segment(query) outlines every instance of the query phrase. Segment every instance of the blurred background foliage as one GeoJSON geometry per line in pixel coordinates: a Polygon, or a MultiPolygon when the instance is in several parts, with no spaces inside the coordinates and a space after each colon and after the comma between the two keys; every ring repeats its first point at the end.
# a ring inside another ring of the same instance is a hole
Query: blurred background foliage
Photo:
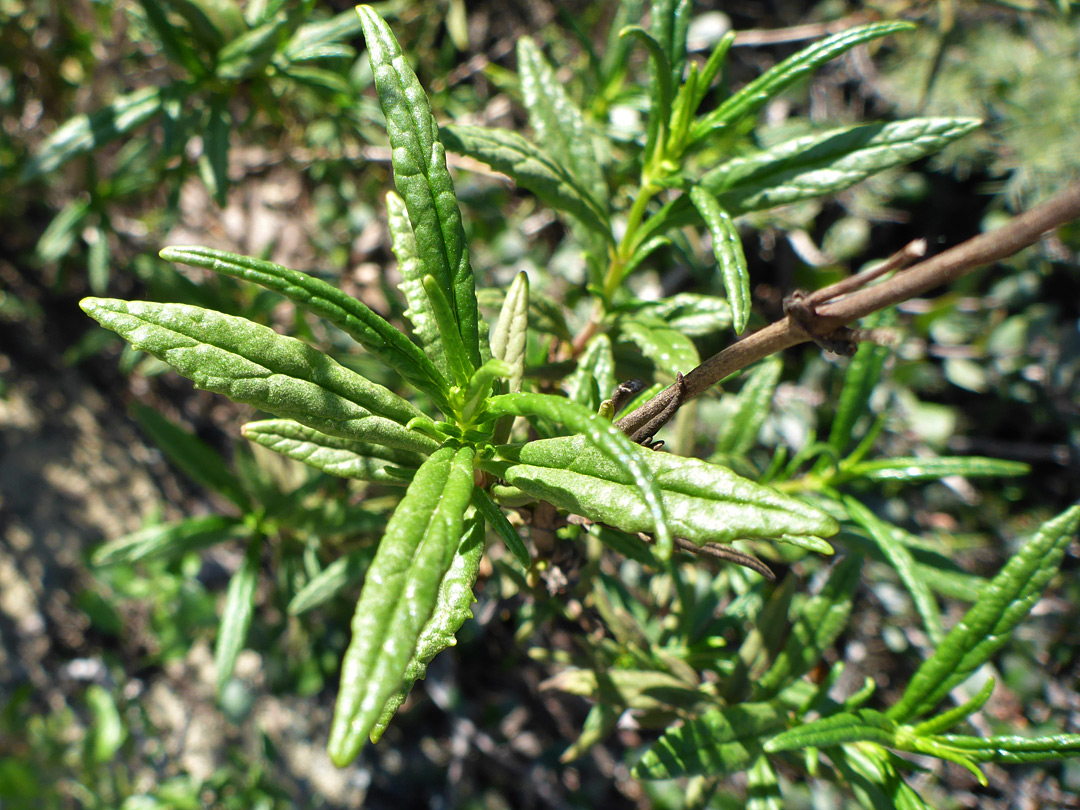
{"type": "MultiPolygon", "coordinates": [[[[668,598],[635,562],[605,558],[588,611],[575,587],[603,554],[578,527],[567,527],[544,582],[526,581],[497,556],[482,572],[479,601],[456,649],[436,659],[426,680],[381,742],[345,771],[333,770],[322,749],[356,587],[391,503],[378,492],[297,469],[237,440],[242,408],[197,391],[77,314],[76,300],[91,293],[193,303],[247,316],[339,350],[342,361],[393,388],[384,368],[348,351],[348,341],[265,292],[163,263],[155,254],[165,244],[199,243],[267,258],[322,275],[396,320],[403,314],[384,222],[389,153],[350,3],[182,0],[0,0],[0,452],[3,456],[0,562],[0,803],[5,807],[368,807],[681,806],[681,786],[631,780],[628,769],[654,735],[646,723],[625,723],[574,762],[559,760],[590,716],[581,689],[545,680],[567,662],[617,667],[605,647],[582,649],[612,627],[650,626],[668,598]],[[259,607],[233,679],[216,690],[211,649],[226,583],[255,535],[268,550],[257,585],[259,607]],[[150,540],[142,562],[111,566],[93,553],[103,541],[137,530],[150,540]],[[303,602],[304,588],[335,559],[336,596],[318,605],[303,602]],[[155,558],[153,532],[191,531],[187,554],[155,558]],[[228,479],[203,480],[183,459],[195,446],[228,479]],[[204,555],[199,547],[236,535],[204,555]]],[[[1069,2],[886,2],[860,5],[825,1],[697,5],[690,49],[701,58],[730,26],[743,33],[723,81],[738,87],[816,35],[875,18],[916,20],[919,32],[855,50],[770,107],[732,149],[764,146],[824,124],[913,115],[975,115],[987,124],[930,161],[886,172],[838,196],[745,218],[757,326],[779,317],[783,294],[821,286],[922,236],[934,250],[960,241],[1041,199],[1080,173],[1080,18],[1069,2]]],[[[930,537],[969,573],[994,573],[1024,533],[1080,496],[1080,225],[1075,223],[1020,255],[898,309],[898,343],[866,411],[886,421],[879,452],[893,456],[951,452],[1027,461],[1031,475],[978,486],[954,478],[872,495],[874,511],[930,537]]],[[[522,34],[537,38],[598,127],[632,138],[645,103],[643,55],[628,51],[620,80],[596,87],[588,60],[602,57],[616,4],[604,0],[514,3],[392,0],[378,5],[406,49],[440,120],[525,128],[513,48],[522,34]]],[[[466,160],[451,161],[488,316],[514,273],[528,271],[547,330],[575,332],[586,316],[582,257],[563,224],[534,199],[466,160]]],[[[680,415],[668,440],[675,449],[766,470],[780,448],[797,449],[828,431],[844,364],[807,347],[772,365],[776,393],[751,442],[717,430],[738,407],[739,383],[680,415]]],[[[991,729],[1079,729],[1076,553],[1065,563],[1066,576],[1000,663],[1006,693],[992,702],[991,729]]],[[[887,694],[913,670],[912,608],[887,567],[869,563],[842,649],[887,694]]],[[[969,776],[945,773],[957,806],[1009,806],[1023,793],[1075,807],[1080,769],[1070,764],[1038,769],[990,769],[991,787],[976,800],[969,776]]],[[[641,297],[722,291],[703,246],[686,237],[635,278],[641,297]]],[[[702,605],[761,597],[739,569],[701,570],[702,605]]],[[[634,346],[617,345],[615,380],[655,373],[634,346]]],[[[534,376],[551,375],[545,345],[530,348],[534,376]]],[[[704,357],[724,344],[685,325],[704,357]]],[[[807,582],[818,569],[805,558],[784,560],[807,582]]],[[[714,806],[742,806],[737,788],[713,797],[714,806]]],[[[618,155],[610,155],[611,176],[632,182],[618,155]]]]}

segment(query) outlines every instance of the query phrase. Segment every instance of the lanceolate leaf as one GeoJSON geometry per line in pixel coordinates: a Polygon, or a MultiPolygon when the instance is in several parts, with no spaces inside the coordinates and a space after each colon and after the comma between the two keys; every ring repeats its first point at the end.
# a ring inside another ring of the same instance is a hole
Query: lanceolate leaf
{"type": "Polygon", "coordinates": [[[335,560],[308,582],[292,599],[287,608],[289,615],[300,615],[328,601],[349,585],[360,580],[373,555],[371,548],[361,548],[335,560]]]}
{"type": "Polygon", "coordinates": [[[747,768],[760,754],[762,743],[784,727],[784,716],[769,703],[745,703],[740,705],[707,711],[699,718],[688,720],[681,725],[670,729],[648,750],[634,769],[634,775],[639,778],[669,779],[692,775],[720,776],[747,768]]]}
{"type": "Polygon", "coordinates": [[[187,518],[175,523],[162,524],[147,527],[109,542],[96,551],[92,560],[95,565],[106,565],[119,562],[129,563],[159,558],[177,558],[188,552],[207,547],[231,539],[248,535],[250,531],[239,519],[218,515],[187,518]]]}
{"type": "Polygon", "coordinates": [[[515,278],[508,291],[496,324],[490,335],[490,344],[493,358],[506,362],[514,370],[508,379],[508,393],[520,392],[524,369],[526,340],[528,328],[529,293],[529,282],[527,274],[521,272],[515,278]]]}
{"type": "Polygon", "coordinates": [[[528,37],[522,37],[517,44],[518,67],[524,101],[537,142],[543,144],[547,153],[569,167],[585,191],[601,209],[607,200],[607,189],[594,151],[591,134],[586,128],[583,115],[572,101],[534,41],[528,37]]]}
{"type": "Polygon", "coordinates": [[[33,157],[25,163],[20,173],[20,182],[25,182],[52,171],[77,155],[92,151],[128,133],[160,112],[163,101],[161,89],[154,87],[137,90],[118,98],[110,104],[89,115],[79,115],[67,121],[43,142],[33,157]]]}
{"type": "Polygon", "coordinates": [[[167,362],[201,388],[219,393],[282,417],[292,418],[318,430],[348,438],[378,442],[429,453],[432,441],[401,426],[421,413],[402,398],[345,368],[304,343],[247,320],[191,306],[88,298],[79,304],[90,315],[140,348],[167,362]]]}
{"type": "Polygon", "coordinates": [[[472,617],[471,604],[475,600],[473,589],[484,548],[484,522],[478,515],[468,522],[455,556],[441,583],[433,612],[417,640],[416,649],[406,668],[400,689],[389,698],[370,735],[372,742],[377,742],[416,681],[425,678],[429,662],[441,651],[456,644],[455,634],[466,620],[472,617]]]}
{"type": "Polygon", "coordinates": [[[601,401],[610,396],[617,384],[614,371],[614,361],[610,339],[605,333],[600,333],[593,337],[578,360],[578,368],[564,381],[564,387],[571,400],[591,410],[598,408],[601,401]],[[594,393],[597,399],[593,401],[594,393]]]}
{"type": "Polygon", "coordinates": [[[259,534],[249,541],[243,562],[230,580],[215,649],[216,686],[219,693],[231,676],[239,653],[244,644],[254,611],[254,600],[263,538],[259,534]]]}
{"type": "Polygon", "coordinates": [[[794,139],[755,155],[734,159],[707,173],[699,184],[716,196],[720,205],[734,216],[749,211],[767,209],[837,192],[887,168],[907,163],[941,150],[944,146],[978,127],[980,120],[967,118],[917,118],[892,123],[859,125],[794,139]]]}
{"type": "Polygon", "coordinates": [[[934,737],[934,741],[963,751],[964,755],[977,762],[995,762],[1013,764],[1080,757],[1080,734],[1060,734],[1034,738],[1015,736],[998,736],[986,738],[961,735],[945,735],[934,737]]]}
{"type": "Polygon", "coordinates": [[[732,218],[720,205],[714,196],[703,186],[695,186],[690,189],[689,196],[711,233],[714,254],[718,262],[731,308],[734,329],[738,335],[745,329],[750,310],[750,286],[747,266],[739,235],[732,218]]]}
{"type": "Polygon", "coordinates": [[[417,253],[416,240],[404,201],[396,192],[389,191],[386,196],[387,215],[393,251],[398,261],[398,267],[402,280],[399,286],[405,296],[408,307],[405,313],[411,322],[427,357],[438,370],[444,380],[450,377],[449,365],[429,298],[423,288],[424,268],[417,253]]]}
{"type": "MultiPolygon", "coordinates": [[[[862,342],[849,364],[845,373],[843,385],[829,434],[828,443],[838,457],[842,456],[850,446],[856,421],[866,412],[871,393],[880,379],[884,365],[891,352],[890,348],[869,342],[862,342]]],[[[878,325],[875,321],[867,325],[878,325]]]]}
{"type": "Polygon", "coordinates": [[[609,422],[570,400],[550,395],[519,393],[493,397],[488,402],[489,409],[496,414],[532,415],[562,423],[571,430],[584,434],[584,438],[598,451],[598,455],[607,460],[607,467],[626,481],[638,504],[648,516],[649,530],[656,533],[657,547],[662,560],[670,558],[673,542],[658,489],[643,463],[644,451],[609,422]]]}
{"type": "MultiPolygon", "coordinates": [[[[671,532],[694,542],[727,542],[741,538],[775,538],[801,544],[807,540],[814,549],[821,550],[816,536],[831,536],[839,529],[834,519],[807,504],[735,475],[727,468],[690,458],[676,457],[665,453],[637,451],[646,476],[659,489],[671,532]]],[[[498,447],[496,458],[484,466],[534,497],[544,499],[560,507],[629,532],[654,531],[653,518],[635,485],[635,478],[578,437],[566,437],[498,447]]]]}
{"type": "Polygon", "coordinates": [[[534,193],[547,205],[576,218],[584,225],[609,241],[612,237],[605,213],[592,199],[588,191],[566,167],[542,149],[511,130],[461,125],[448,125],[442,129],[442,137],[447,148],[454,152],[472,157],[511,177],[516,183],[534,193]]]}
{"type": "Polygon", "coordinates": [[[390,141],[396,187],[405,202],[416,239],[417,252],[425,273],[433,276],[450,299],[462,340],[474,368],[480,366],[478,317],[473,278],[460,215],[452,181],[446,166],[445,153],[426,95],[389,28],[370,6],[360,6],[357,10],[361,20],[390,141]]]}
{"type": "Polygon", "coordinates": [[[811,73],[823,64],[835,58],[858,44],[894,33],[914,29],[913,24],[902,22],[884,22],[849,29],[826,39],[807,48],[778,64],[731,96],[717,108],[699,120],[693,128],[693,139],[698,140],[717,128],[729,126],[760,109],[767,102],[789,86],[811,73]]]}
{"type": "Polygon", "coordinates": [[[671,67],[664,49],[653,35],[639,26],[634,25],[625,27],[619,36],[628,38],[633,37],[645,46],[650,62],[650,104],[648,134],[644,154],[646,160],[651,157],[659,139],[666,138],[667,127],[671,116],[671,106],[674,99],[674,86],[671,67]]]}
{"type": "Polygon", "coordinates": [[[255,283],[284,295],[306,310],[325,319],[346,333],[374,355],[399,372],[405,379],[430,396],[441,409],[445,404],[446,379],[416,345],[397,329],[361,302],[330,284],[306,274],[270,262],[207,248],[206,247],[167,247],[159,253],[163,259],[209,270],[255,283]]]}
{"type": "Polygon", "coordinates": [[[760,364],[752,373],[739,393],[736,410],[722,425],[717,441],[716,452],[721,453],[745,454],[753,447],[762,424],[769,412],[773,395],[783,367],[783,362],[779,356],[772,355],[760,364]]]}
{"type": "Polygon", "coordinates": [[[331,436],[288,419],[277,419],[248,423],[241,428],[244,437],[264,447],[333,475],[360,480],[397,484],[405,483],[403,479],[385,471],[389,464],[410,470],[420,467],[424,457],[417,453],[387,447],[383,445],[331,436]]]}
{"type": "Polygon", "coordinates": [[[445,446],[434,453],[418,471],[388,525],[369,570],[352,623],[353,638],[344,660],[340,691],[332,726],[328,753],[340,767],[355,759],[389,699],[401,687],[408,664],[416,651],[421,632],[433,614],[444,575],[449,570],[463,534],[464,514],[470,503],[473,486],[473,448],[445,446]]]}
{"type": "Polygon", "coordinates": [[[1029,465],[1021,462],[981,457],[949,457],[939,458],[901,457],[861,462],[846,469],[845,475],[864,477],[874,480],[888,480],[911,481],[936,480],[949,475],[959,475],[969,477],[1012,477],[1026,474],[1030,469],[1029,465]]]}
{"type": "Polygon", "coordinates": [[[827,716],[815,721],[801,725],[780,734],[768,741],[764,747],[767,752],[772,753],[808,747],[825,747],[863,741],[868,741],[887,746],[895,746],[896,723],[882,713],[867,709],[827,716]]]}
{"type": "Polygon", "coordinates": [[[978,600],[913,676],[901,700],[888,710],[889,716],[898,721],[907,721],[928,711],[944,698],[952,688],[966,679],[1004,644],[1013,628],[1028,614],[1057,570],[1065,550],[1080,523],[1080,505],[1075,505],[1045,524],[986,586],[978,600]]]}
{"type": "Polygon", "coordinates": [[[483,489],[473,489],[473,504],[488,523],[494,528],[520,565],[528,571],[531,564],[530,556],[528,550],[515,529],[509,522],[501,509],[483,489]]]}
{"type": "MultiPolygon", "coordinates": [[[[653,362],[659,372],[671,378],[679,371],[687,373],[698,365],[700,360],[696,347],[690,339],[677,330],[672,328],[662,321],[654,321],[643,316],[630,319],[623,319],[620,323],[620,333],[623,338],[632,342],[641,350],[642,354],[653,362]]],[[[607,396],[610,392],[600,392],[607,396]]]]}

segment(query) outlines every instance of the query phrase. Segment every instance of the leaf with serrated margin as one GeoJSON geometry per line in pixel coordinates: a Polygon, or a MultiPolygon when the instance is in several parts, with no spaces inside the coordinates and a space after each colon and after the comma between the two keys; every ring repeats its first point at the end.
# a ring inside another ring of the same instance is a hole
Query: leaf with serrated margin
{"type": "Polygon", "coordinates": [[[981,121],[969,118],[916,118],[891,123],[858,125],[797,138],[780,144],[756,155],[731,160],[704,175],[698,183],[717,197],[718,203],[733,216],[750,211],[767,209],[837,192],[885,169],[908,163],[939,151],[949,143],[976,129],[981,121]]]}
{"type": "Polygon", "coordinates": [[[442,580],[450,568],[464,532],[464,514],[472,498],[474,448],[445,446],[433,453],[417,473],[390,520],[367,575],[352,623],[352,640],[343,662],[340,691],[334,715],[328,749],[332,760],[341,767],[354,760],[392,695],[399,689],[422,632],[435,610],[442,580]]]}
{"type": "MultiPolygon", "coordinates": [[[[817,508],[741,477],[724,467],[664,453],[638,451],[638,459],[644,464],[644,473],[660,491],[671,532],[697,543],[726,542],[741,538],[775,538],[800,545],[809,537],[813,548],[820,551],[818,536],[832,536],[839,528],[835,520],[817,508]]],[[[629,532],[654,531],[653,517],[643,502],[633,477],[586,443],[582,437],[564,437],[498,447],[496,457],[483,466],[534,497],[548,501],[557,506],[629,532]]]]}
{"type": "Polygon", "coordinates": [[[359,480],[404,485],[405,479],[387,472],[386,467],[392,465],[409,470],[418,468],[423,463],[423,456],[417,453],[387,447],[383,445],[347,439],[322,433],[292,420],[278,419],[246,423],[242,429],[243,436],[257,444],[332,475],[359,480]]]}
{"type": "Polygon", "coordinates": [[[948,457],[938,458],[900,457],[860,462],[846,469],[844,474],[877,480],[917,481],[936,480],[951,475],[970,477],[1008,477],[1024,475],[1030,471],[1030,466],[1023,462],[981,457],[948,457]]]}
{"type": "Polygon", "coordinates": [[[887,561],[896,572],[911,596],[928,636],[934,644],[940,644],[944,636],[939,608],[933,596],[929,584],[919,576],[913,557],[908,548],[895,538],[891,526],[880,520],[860,502],[849,496],[844,496],[843,502],[850,518],[867,532],[878,545],[887,561]]]}
{"type": "Polygon", "coordinates": [[[662,321],[653,321],[645,317],[640,316],[632,319],[621,319],[619,326],[620,336],[636,345],[645,357],[652,361],[658,371],[670,377],[681,371],[688,373],[701,362],[696,348],[690,339],[677,330],[672,328],[662,321]]]}
{"type": "Polygon", "coordinates": [[[578,360],[578,365],[574,372],[564,381],[563,386],[572,401],[595,411],[603,400],[611,396],[617,384],[615,376],[615,365],[610,338],[605,333],[599,333],[591,339],[578,360]],[[600,398],[594,402],[594,395],[600,398]],[[594,382],[596,389],[594,393],[593,386],[594,382]]]}
{"type": "Polygon", "coordinates": [[[545,151],[515,132],[505,129],[449,124],[442,129],[442,139],[448,150],[473,158],[510,177],[519,185],[535,194],[548,206],[576,218],[586,227],[602,236],[610,243],[612,237],[606,214],[592,199],[587,190],[568,169],[545,151]]]}
{"type": "Polygon", "coordinates": [[[224,496],[242,509],[250,507],[250,499],[222,456],[192,433],[176,425],[155,410],[139,404],[133,404],[132,412],[140,426],[173,463],[195,482],[224,496]]]}
{"type": "Polygon", "coordinates": [[[202,388],[333,435],[385,444],[419,452],[431,452],[436,442],[402,426],[421,412],[387,389],[369,381],[302,342],[245,319],[187,305],[86,298],[79,303],[85,312],[141,349],[161,359],[202,388]]]}
{"type": "Polygon", "coordinates": [[[311,313],[326,320],[347,334],[375,356],[393,368],[418,389],[431,396],[439,408],[445,410],[448,383],[418,347],[405,335],[361,302],[330,284],[312,276],[266,261],[198,246],[175,246],[163,249],[159,254],[165,260],[208,270],[254,283],[279,293],[311,313]]]}
{"type": "Polygon", "coordinates": [[[123,562],[128,563],[163,558],[177,558],[187,553],[242,536],[247,536],[250,531],[239,519],[217,515],[187,518],[177,522],[149,526],[109,542],[99,548],[92,557],[93,565],[106,565],[123,562]]]}
{"type": "Polygon", "coordinates": [[[739,392],[735,412],[724,422],[717,439],[716,452],[726,454],[745,454],[753,447],[762,424],[769,412],[772,400],[783,366],[782,359],[774,354],[761,363],[751,374],[739,392]]]}
{"type": "Polygon", "coordinates": [[[549,155],[566,164],[596,205],[602,209],[607,200],[607,188],[593,147],[592,136],[586,127],[584,118],[580,110],[569,97],[564,87],[534,41],[528,37],[522,37],[517,44],[518,68],[524,102],[537,142],[544,144],[549,155]]]}
{"type": "Polygon", "coordinates": [[[888,710],[889,716],[898,721],[908,721],[930,710],[946,696],[951,689],[966,679],[1004,645],[1012,629],[1026,617],[1058,569],[1065,550],[1080,524],[1080,505],[1075,505],[1042,525],[1040,529],[987,585],[976,602],[913,676],[901,700],[888,710]]]}
{"type": "Polygon", "coordinates": [[[528,571],[531,564],[531,560],[528,550],[514,527],[510,524],[502,510],[483,489],[473,489],[473,503],[477,510],[498,534],[520,565],[528,571]]]}
{"type": "Polygon", "coordinates": [[[765,743],[764,748],[767,753],[796,750],[808,747],[827,747],[856,742],[874,742],[884,746],[896,747],[896,736],[897,724],[882,713],[869,709],[860,709],[853,712],[845,712],[824,717],[788,730],[774,737],[765,743]]]}
{"type": "Polygon", "coordinates": [[[715,197],[704,186],[696,185],[690,189],[689,197],[711,233],[713,252],[719,265],[728,300],[731,307],[734,331],[739,335],[745,328],[751,305],[748,269],[740,238],[731,215],[723,209],[715,197]]]}
{"type": "Polygon", "coordinates": [[[449,365],[431,303],[423,287],[423,278],[426,274],[417,252],[415,237],[404,201],[396,192],[388,191],[386,197],[388,224],[391,236],[392,249],[398,261],[398,269],[402,279],[399,287],[404,294],[408,305],[405,314],[411,322],[425,354],[441,375],[440,385],[450,377],[449,365]]]}
{"type": "Polygon", "coordinates": [[[694,775],[722,776],[727,773],[744,770],[760,755],[762,743],[772,735],[784,727],[785,718],[775,707],[767,703],[744,703],[740,705],[710,710],[698,718],[687,720],[680,726],[668,729],[644,755],[633,771],[635,778],[652,779],[668,779],[694,775]]]}
{"type": "Polygon", "coordinates": [[[692,140],[697,141],[717,129],[730,126],[761,108],[772,98],[822,65],[842,54],[856,45],[897,32],[913,30],[915,26],[905,22],[883,22],[849,29],[829,37],[804,49],[770,69],[724,101],[720,106],[697,121],[692,130],[692,140]]]}
{"type": "Polygon", "coordinates": [[[607,463],[607,468],[613,470],[626,481],[638,505],[643,507],[650,524],[649,531],[655,532],[658,553],[663,560],[669,559],[674,547],[659,490],[643,464],[644,451],[608,421],[570,400],[551,395],[524,393],[493,396],[486,405],[493,414],[511,414],[519,416],[536,416],[561,423],[572,431],[583,434],[583,440],[588,442],[607,463]]]}
{"type": "Polygon", "coordinates": [[[446,166],[445,151],[426,95],[388,26],[370,6],[359,6],[357,10],[363,27],[380,102],[386,121],[392,154],[395,184],[406,205],[415,236],[418,255],[425,273],[433,276],[450,299],[462,341],[474,368],[480,365],[478,316],[473,275],[470,265],[463,227],[452,180],[446,166]]]}
{"type": "Polygon", "coordinates": [[[964,755],[977,762],[994,762],[1006,764],[1018,764],[1080,757],[1080,734],[1057,734],[1034,738],[1015,736],[977,737],[962,735],[944,735],[932,737],[933,741],[943,745],[963,750],[964,755]]]}
{"type": "Polygon", "coordinates": [[[371,548],[361,548],[333,561],[320,572],[309,580],[307,584],[294,595],[287,608],[289,615],[300,615],[327,602],[351,584],[360,580],[374,553],[371,548]]]}
{"type": "Polygon", "coordinates": [[[239,654],[244,645],[254,612],[254,601],[263,539],[261,535],[256,535],[249,541],[243,561],[230,580],[215,647],[214,659],[216,675],[216,688],[219,693],[232,675],[239,654]]]}
{"type": "Polygon", "coordinates": [[[70,119],[44,140],[31,158],[24,163],[19,175],[19,182],[26,182],[54,170],[76,156],[92,151],[130,132],[160,112],[163,101],[163,91],[157,87],[140,89],[119,97],[109,104],[88,115],[79,115],[70,119]]]}
{"type": "Polygon", "coordinates": [[[484,521],[477,515],[468,520],[459,546],[451,564],[440,584],[435,606],[431,616],[417,640],[415,652],[406,667],[401,686],[387,701],[370,734],[371,742],[378,742],[390,721],[409,693],[414,683],[426,676],[428,663],[441,651],[456,644],[455,635],[465,621],[472,617],[471,605],[475,600],[472,590],[477,577],[479,565],[484,549],[484,521]]]}
{"type": "Polygon", "coordinates": [[[810,597],[803,605],[794,621],[784,647],[777,656],[772,665],[756,682],[754,696],[759,699],[769,698],[814,667],[847,626],[852,607],[854,593],[859,581],[862,559],[857,555],[849,555],[835,564],[820,592],[810,597]]]}

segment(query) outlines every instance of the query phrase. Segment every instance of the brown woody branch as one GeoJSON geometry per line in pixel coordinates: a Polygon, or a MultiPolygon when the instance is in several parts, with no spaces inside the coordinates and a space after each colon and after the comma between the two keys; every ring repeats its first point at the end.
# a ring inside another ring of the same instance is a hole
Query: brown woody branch
{"type": "Polygon", "coordinates": [[[631,413],[616,422],[616,426],[630,436],[662,414],[670,418],[677,409],[669,407],[677,397],[679,405],[698,396],[726,377],[772,354],[801,343],[830,336],[854,321],[949,283],[981,266],[1012,256],[1057,227],[1080,218],[1080,184],[1079,180],[1050,200],[1014,218],[998,229],[972,238],[944,252],[912,266],[883,282],[851,292],[838,300],[829,300],[815,306],[812,319],[786,317],[740,340],[706,360],[682,378],[681,389],[674,384],[631,413]]]}

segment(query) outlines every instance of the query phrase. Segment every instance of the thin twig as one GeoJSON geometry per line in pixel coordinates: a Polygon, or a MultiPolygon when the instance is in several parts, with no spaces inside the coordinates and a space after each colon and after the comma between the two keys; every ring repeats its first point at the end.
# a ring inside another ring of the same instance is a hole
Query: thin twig
{"type": "Polygon", "coordinates": [[[810,335],[805,325],[788,316],[742,339],[706,360],[684,377],[681,392],[674,384],[615,424],[629,436],[662,413],[677,394],[682,404],[700,395],[724,378],[770,355],[818,336],[825,337],[853,321],[920,295],[951,282],[981,266],[1009,257],[1034,243],[1046,233],[1064,224],[1080,218],[1080,182],[1075,182],[1054,198],[1014,218],[998,229],[978,236],[917,264],[881,283],[856,290],[840,300],[831,300],[817,307],[810,335]]]}

